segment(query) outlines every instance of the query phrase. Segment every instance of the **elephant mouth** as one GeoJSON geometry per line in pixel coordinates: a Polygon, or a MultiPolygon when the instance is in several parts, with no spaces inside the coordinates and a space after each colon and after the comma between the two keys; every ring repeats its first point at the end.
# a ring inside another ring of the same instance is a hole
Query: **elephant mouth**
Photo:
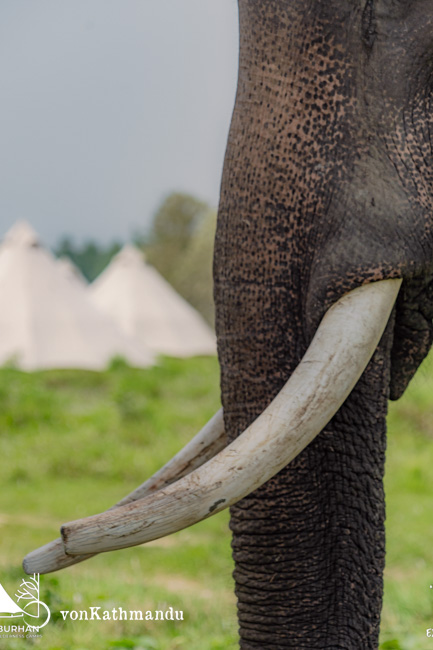
{"type": "Polygon", "coordinates": [[[344,295],[327,311],[304,357],[282,389],[260,416],[237,438],[227,447],[222,412],[218,412],[197,436],[162,469],[113,508],[103,513],[62,525],[60,538],[30,553],[22,564],[27,573],[48,573],[81,561],[97,553],[138,545],[167,535],[194,524],[232,505],[262,485],[289,463],[320,433],[343,404],[367,366],[385,329],[401,286],[401,279],[390,279],[364,285],[344,295]]]}

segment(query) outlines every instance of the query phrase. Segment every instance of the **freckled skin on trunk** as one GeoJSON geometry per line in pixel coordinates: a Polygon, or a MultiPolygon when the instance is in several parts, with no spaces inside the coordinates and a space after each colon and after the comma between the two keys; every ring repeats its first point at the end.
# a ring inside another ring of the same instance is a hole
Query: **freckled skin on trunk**
{"type": "Polygon", "coordinates": [[[433,246],[431,207],[433,203],[430,93],[432,60],[425,42],[433,49],[433,6],[423,0],[405,5],[395,0],[239,0],[241,46],[238,90],[225,161],[215,251],[215,295],[222,396],[227,432],[232,440],[269,404],[299,363],[325,310],[343,293],[366,282],[393,277],[404,277],[403,288],[392,320],[368,368],[348,400],[324,432],[279,475],[231,509],[241,648],[334,648],[377,648],[384,562],[384,503],[382,482],[385,446],[385,416],[388,396],[398,398],[431,345],[433,246]]]}

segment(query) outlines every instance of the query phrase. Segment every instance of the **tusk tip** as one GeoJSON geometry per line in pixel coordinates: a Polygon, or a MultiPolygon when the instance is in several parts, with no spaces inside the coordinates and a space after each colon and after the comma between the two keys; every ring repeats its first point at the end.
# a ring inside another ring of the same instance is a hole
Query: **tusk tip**
{"type": "Polygon", "coordinates": [[[66,568],[87,559],[92,555],[71,556],[66,553],[62,539],[59,538],[29,553],[24,559],[22,565],[24,572],[29,575],[36,573],[45,574],[66,568]]]}
{"type": "Polygon", "coordinates": [[[29,553],[24,559],[22,564],[24,571],[28,574],[38,573],[43,574],[54,571],[61,566],[68,566],[70,558],[65,553],[62,540],[59,538],[29,553]]]}
{"type": "Polygon", "coordinates": [[[68,524],[63,524],[60,529],[61,539],[64,552],[67,556],[71,557],[68,553],[68,545],[70,541],[71,533],[71,531],[73,535],[73,524],[71,527],[71,523],[66,523],[68,524]]]}
{"type": "Polygon", "coordinates": [[[38,571],[33,571],[33,566],[31,557],[31,553],[24,558],[24,559],[22,563],[22,567],[24,572],[28,575],[32,575],[34,573],[38,573],[38,571]]]}

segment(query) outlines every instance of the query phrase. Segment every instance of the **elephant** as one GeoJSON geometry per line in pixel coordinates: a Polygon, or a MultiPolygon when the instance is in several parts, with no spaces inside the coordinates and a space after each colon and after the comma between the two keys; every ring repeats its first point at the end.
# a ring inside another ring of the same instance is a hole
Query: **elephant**
{"type": "Polygon", "coordinates": [[[246,649],[377,648],[379,632],[385,555],[383,480],[388,399],[399,399],[432,344],[433,290],[432,152],[433,2],[423,0],[238,0],[240,31],[238,87],[224,164],[214,255],[214,293],[223,408],[177,457],[112,510],[62,526],[62,537],[28,555],[23,565],[27,572],[56,570],[100,552],[131,546],[185,527],[230,506],[235,587],[238,603],[240,646],[246,649]]]}

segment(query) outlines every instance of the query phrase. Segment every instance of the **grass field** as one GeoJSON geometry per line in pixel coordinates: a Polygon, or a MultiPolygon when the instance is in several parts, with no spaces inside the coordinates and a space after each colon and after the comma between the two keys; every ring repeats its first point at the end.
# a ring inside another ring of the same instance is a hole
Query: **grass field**
{"type": "MultiPolygon", "coordinates": [[[[219,375],[216,359],[180,361],[164,359],[159,366],[148,370],[132,370],[118,361],[106,372],[60,371],[26,374],[12,368],[0,369],[0,474],[3,480],[0,495],[0,583],[13,596],[24,576],[19,563],[28,551],[57,536],[60,523],[106,509],[148,477],[190,439],[219,406],[219,375]]],[[[141,547],[103,555],[82,564],[42,578],[42,599],[50,606],[54,618],[44,630],[42,640],[0,639],[0,647],[15,650],[32,647],[48,650],[106,650],[112,648],[143,650],[229,650],[238,647],[227,512],[222,513],[188,530],[141,547]],[[60,610],[83,610],[93,606],[108,610],[120,606],[125,610],[166,610],[169,606],[184,612],[184,621],[87,621],[63,621],[60,610]]],[[[433,626],[433,534],[431,508],[433,489],[433,366],[428,361],[403,399],[390,408],[388,454],[386,478],[388,550],[382,632],[382,648],[412,650],[433,649],[433,639],[426,638],[426,629],[433,626]]]]}

